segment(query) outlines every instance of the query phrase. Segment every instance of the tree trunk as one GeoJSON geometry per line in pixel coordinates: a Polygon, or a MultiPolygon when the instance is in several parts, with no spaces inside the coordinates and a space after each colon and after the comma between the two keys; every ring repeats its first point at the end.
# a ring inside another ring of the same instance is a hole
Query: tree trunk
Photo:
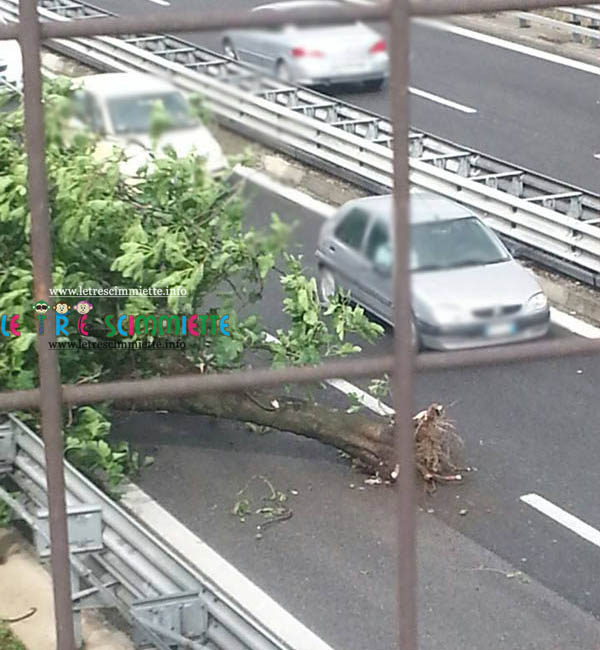
{"type": "MultiPolygon", "coordinates": [[[[312,438],[346,452],[365,470],[378,473],[383,480],[395,480],[397,473],[397,459],[395,455],[394,428],[390,419],[375,415],[353,414],[311,401],[286,397],[277,397],[245,393],[241,394],[207,394],[188,397],[128,401],[115,401],[115,406],[129,410],[147,411],[152,410],[201,414],[259,425],[312,438]]],[[[415,467],[431,487],[437,481],[461,481],[462,477],[452,459],[453,448],[461,442],[451,422],[447,419],[444,407],[434,403],[413,418],[415,429],[415,467]]],[[[162,375],[199,371],[187,358],[169,355],[167,359],[156,358],[158,372],[162,375]]]]}
{"type": "Polygon", "coordinates": [[[224,394],[220,395],[202,395],[176,399],[172,398],[130,402],[116,401],[115,407],[137,410],[162,410],[207,415],[254,424],[297,434],[315,439],[346,452],[369,471],[379,471],[382,476],[390,476],[395,466],[393,428],[388,420],[377,416],[371,417],[360,414],[350,414],[318,403],[286,397],[272,397],[224,394]]]}

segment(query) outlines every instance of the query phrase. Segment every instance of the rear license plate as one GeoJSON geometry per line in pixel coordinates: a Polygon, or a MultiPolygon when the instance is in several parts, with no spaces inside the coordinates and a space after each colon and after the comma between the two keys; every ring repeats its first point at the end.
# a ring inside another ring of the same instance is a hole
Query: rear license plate
{"type": "Polygon", "coordinates": [[[340,67],[343,73],[349,74],[365,72],[367,68],[362,62],[357,64],[353,64],[341,66],[340,67]]]}
{"type": "Polygon", "coordinates": [[[495,337],[508,336],[514,334],[516,330],[516,327],[514,323],[498,323],[487,326],[486,331],[486,335],[490,337],[495,337]]]}

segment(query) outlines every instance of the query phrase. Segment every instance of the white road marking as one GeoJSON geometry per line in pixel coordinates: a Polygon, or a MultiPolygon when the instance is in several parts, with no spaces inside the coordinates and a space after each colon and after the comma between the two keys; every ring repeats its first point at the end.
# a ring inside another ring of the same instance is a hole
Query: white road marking
{"type": "Polygon", "coordinates": [[[600,547],[600,531],[594,528],[577,517],[571,514],[544,498],[536,494],[528,494],[520,497],[520,500],[567,528],[579,536],[593,544],[600,547]]]}
{"type": "Polygon", "coordinates": [[[408,86],[408,89],[411,94],[434,102],[459,111],[469,114],[477,113],[476,109],[464,105],[431,93],[408,86]]]}
{"type": "Polygon", "coordinates": [[[170,2],[166,0],[146,0],[148,1],[161,6],[170,6],[170,2]]]}
{"type": "Polygon", "coordinates": [[[600,338],[600,328],[587,323],[573,316],[555,308],[550,308],[551,320],[560,327],[568,330],[579,336],[592,339],[600,338]]]}
{"type": "Polygon", "coordinates": [[[126,488],[121,503],[133,513],[136,517],[174,549],[194,571],[200,580],[209,586],[235,610],[259,623],[259,628],[278,646],[282,643],[291,650],[334,650],[251,581],[136,485],[130,483],[126,488]]]}
{"type": "Polygon", "coordinates": [[[389,416],[395,413],[394,409],[372,396],[372,395],[347,381],[342,379],[334,379],[326,381],[329,385],[346,395],[354,395],[361,404],[372,411],[381,416],[389,416]]]}
{"type": "Polygon", "coordinates": [[[565,66],[595,75],[600,75],[600,67],[550,53],[531,47],[515,43],[460,27],[444,22],[430,19],[414,18],[413,23],[461,36],[513,51],[550,62],[565,66]]]}
{"type": "MultiPolygon", "coordinates": [[[[393,409],[367,392],[347,381],[342,379],[331,379],[324,382],[346,395],[353,394],[357,400],[364,406],[379,415],[384,416],[392,415],[395,411],[393,409]]],[[[268,342],[279,342],[278,338],[265,331],[265,337],[268,342]]]]}

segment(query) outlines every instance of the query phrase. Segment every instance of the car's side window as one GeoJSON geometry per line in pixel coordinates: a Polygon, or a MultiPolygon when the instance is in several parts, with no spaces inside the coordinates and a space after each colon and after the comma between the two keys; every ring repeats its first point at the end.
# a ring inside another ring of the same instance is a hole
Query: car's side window
{"type": "Polygon", "coordinates": [[[377,255],[383,250],[387,250],[390,246],[389,233],[387,227],[380,222],[375,222],[369,234],[366,251],[366,255],[369,260],[375,261],[377,255]]]}
{"type": "Polygon", "coordinates": [[[89,112],[89,119],[90,125],[95,132],[100,133],[104,133],[104,125],[100,108],[97,101],[93,96],[88,94],[87,97],[87,107],[86,107],[89,112]]]}
{"type": "Polygon", "coordinates": [[[94,98],[87,92],[83,90],[77,90],[73,95],[73,111],[76,118],[95,132],[102,133],[104,129],[102,117],[99,106],[94,98]]]}
{"type": "Polygon", "coordinates": [[[337,227],[335,231],[335,237],[340,241],[350,247],[359,250],[363,241],[368,221],[368,214],[363,210],[359,208],[355,208],[350,210],[337,227]]]}
{"type": "Polygon", "coordinates": [[[76,90],[73,94],[72,100],[72,104],[73,114],[76,119],[84,123],[87,123],[85,107],[85,99],[86,93],[81,90],[76,90]]]}

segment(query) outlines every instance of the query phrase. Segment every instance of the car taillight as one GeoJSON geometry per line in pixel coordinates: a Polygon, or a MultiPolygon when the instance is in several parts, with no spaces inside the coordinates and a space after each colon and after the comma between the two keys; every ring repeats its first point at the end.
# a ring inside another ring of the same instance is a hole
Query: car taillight
{"type": "Polygon", "coordinates": [[[375,43],[369,50],[370,53],[376,53],[385,52],[387,48],[385,40],[382,39],[375,43]]]}
{"type": "Polygon", "coordinates": [[[293,57],[323,57],[324,55],[322,51],[316,50],[308,50],[302,47],[294,47],[291,52],[293,57]]]}

